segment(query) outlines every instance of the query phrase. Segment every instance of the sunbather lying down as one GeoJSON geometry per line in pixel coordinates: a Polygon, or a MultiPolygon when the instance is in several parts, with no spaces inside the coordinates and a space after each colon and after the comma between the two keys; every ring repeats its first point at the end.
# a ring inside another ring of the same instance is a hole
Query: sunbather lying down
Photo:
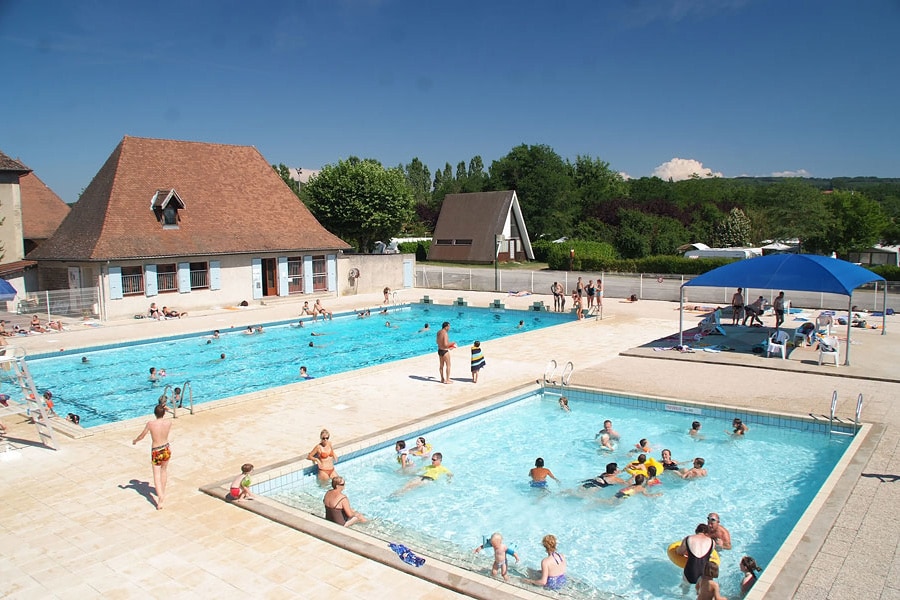
{"type": "Polygon", "coordinates": [[[527,296],[532,295],[532,292],[528,291],[520,291],[510,290],[508,293],[509,296],[517,296],[515,297],[527,296]]]}

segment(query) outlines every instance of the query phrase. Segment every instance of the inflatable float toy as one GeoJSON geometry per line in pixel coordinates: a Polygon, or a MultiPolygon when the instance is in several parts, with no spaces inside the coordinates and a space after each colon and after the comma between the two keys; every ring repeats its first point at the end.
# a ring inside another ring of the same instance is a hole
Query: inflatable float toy
{"type": "Polygon", "coordinates": [[[651,466],[655,466],[657,475],[663,474],[664,469],[663,465],[654,458],[648,457],[643,465],[641,465],[635,461],[626,466],[625,471],[632,476],[639,474],[648,475],[648,468],[651,466]]]}
{"type": "MultiPolygon", "coordinates": [[[[667,555],[671,562],[683,570],[687,563],[687,557],[679,554],[676,552],[683,540],[678,540],[669,545],[667,549],[667,555]]],[[[720,559],[717,551],[713,549],[710,559],[710,561],[716,564],[720,564],[720,559]]]]}

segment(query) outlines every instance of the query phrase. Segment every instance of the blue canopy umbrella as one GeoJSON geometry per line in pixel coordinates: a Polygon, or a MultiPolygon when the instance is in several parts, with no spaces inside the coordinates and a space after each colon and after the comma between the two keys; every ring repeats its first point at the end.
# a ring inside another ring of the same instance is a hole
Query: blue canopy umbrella
{"type": "Polygon", "coordinates": [[[13,286],[9,282],[4,279],[0,278],[0,301],[9,301],[13,300],[17,296],[17,292],[13,286]]]}
{"type": "MultiPolygon", "coordinates": [[[[681,298],[679,345],[683,344],[683,308],[685,287],[736,287],[778,290],[812,291],[848,295],[848,314],[851,310],[852,294],[855,289],[865,284],[879,281],[884,282],[884,278],[867,269],[846,261],[829,257],[804,254],[778,254],[742,260],[720,267],[690,280],[681,286],[681,298]]],[[[847,348],[844,365],[849,365],[851,319],[847,320],[847,348]]],[[[886,332],[886,285],[883,289],[885,311],[883,312],[882,335],[886,332]]]]}

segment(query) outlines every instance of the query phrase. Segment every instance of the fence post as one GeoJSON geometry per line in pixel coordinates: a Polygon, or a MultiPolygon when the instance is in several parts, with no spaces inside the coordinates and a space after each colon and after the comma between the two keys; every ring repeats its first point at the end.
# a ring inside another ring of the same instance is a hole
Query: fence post
{"type": "Polygon", "coordinates": [[[52,320],[50,306],[50,301],[49,290],[45,290],[45,294],[47,313],[48,329],[49,327],[49,322],[52,320]]]}

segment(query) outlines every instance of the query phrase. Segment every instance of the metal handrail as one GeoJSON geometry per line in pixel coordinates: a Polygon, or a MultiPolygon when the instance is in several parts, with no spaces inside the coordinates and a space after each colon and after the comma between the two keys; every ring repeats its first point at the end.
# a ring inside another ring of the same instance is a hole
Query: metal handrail
{"type": "Polygon", "coordinates": [[[561,379],[561,385],[568,386],[572,374],[574,370],[574,365],[572,361],[568,361],[564,367],[561,379]]]}

